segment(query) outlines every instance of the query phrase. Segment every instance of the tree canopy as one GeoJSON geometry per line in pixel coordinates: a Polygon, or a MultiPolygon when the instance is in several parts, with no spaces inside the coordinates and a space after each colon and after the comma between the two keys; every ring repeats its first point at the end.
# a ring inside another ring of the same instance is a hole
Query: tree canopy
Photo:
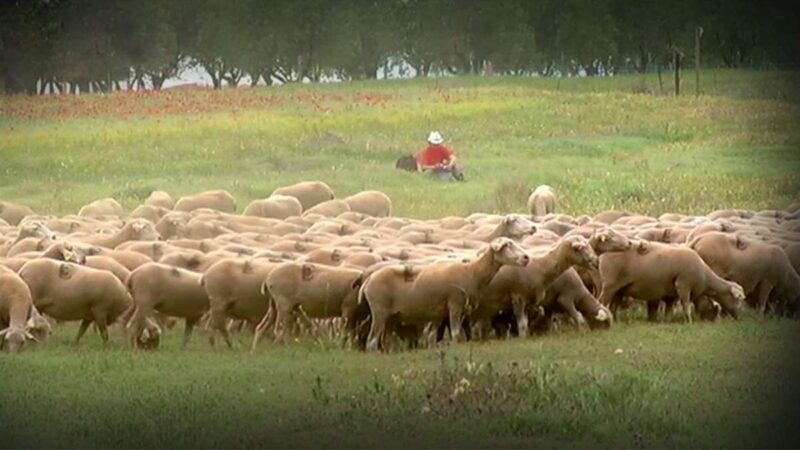
{"type": "Polygon", "coordinates": [[[688,0],[641,1],[637,0],[370,0],[48,0],[3,0],[0,12],[0,91],[9,93],[108,91],[114,89],[160,89],[165,79],[176,75],[185,65],[198,65],[209,75],[215,88],[238,85],[245,79],[269,84],[331,77],[344,80],[376,78],[394,65],[413,68],[415,75],[489,73],[555,75],[595,75],[648,70],[657,65],[668,66],[673,52],[692,53],[696,27],[703,27],[703,64],[730,67],[797,67],[800,48],[800,16],[789,0],[710,0],[699,2],[688,0]]]}

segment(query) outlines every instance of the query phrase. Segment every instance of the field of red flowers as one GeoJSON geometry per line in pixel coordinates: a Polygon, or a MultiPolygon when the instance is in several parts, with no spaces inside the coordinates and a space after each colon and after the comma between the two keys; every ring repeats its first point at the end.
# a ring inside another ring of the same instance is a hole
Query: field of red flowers
{"type": "Polygon", "coordinates": [[[43,120],[62,121],[81,118],[121,118],[226,113],[255,109],[282,108],[288,106],[323,113],[332,112],[337,104],[345,106],[382,106],[392,99],[391,95],[382,93],[350,92],[343,94],[313,90],[299,91],[291,88],[257,89],[246,88],[218,90],[199,88],[155,91],[122,91],[109,94],[78,95],[12,96],[0,100],[0,117],[21,121],[34,121],[43,120]]]}

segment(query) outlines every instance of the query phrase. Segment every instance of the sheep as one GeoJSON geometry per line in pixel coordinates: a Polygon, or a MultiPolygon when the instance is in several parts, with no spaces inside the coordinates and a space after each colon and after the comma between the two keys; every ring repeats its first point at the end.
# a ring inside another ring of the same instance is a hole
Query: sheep
{"type": "Polygon", "coordinates": [[[288,186],[280,187],[274,190],[271,195],[286,195],[294,197],[298,199],[302,205],[304,211],[305,211],[318,204],[335,198],[334,192],[325,182],[314,181],[312,182],[303,182],[288,186]]]}
{"type": "Polygon", "coordinates": [[[387,326],[392,322],[408,323],[418,325],[432,322],[437,324],[448,318],[452,340],[460,340],[462,322],[480,290],[489,283],[503,265],[526,266],[529,261],[528,255],[513,240],[506,238],[497,238],[487,245],[479,256],[470,262],[449,262],[417,267],[402,265],[392,265],[380,268],[369,276],[359,294],[359,301],[368,303],[373,318],[367,344],[367,350],[377,350],[383,341],[387,326]]]}
{"type": "Polygon", "coordinates": [[[117,321],[131,304],[131,298],[121,281],[112,273],[66,262],[62,262],[49,259],[36,259],[25,264],[19,271],[19,275],[29,287],[35,308],[42,313],[61,321],[81,321],[75,343],[79,342],[89,325],[95,322],[104,343],[108,342],[107,327],[117,321]]]}
{"type": "Polygon", "coordinates": [[[303,207],[299,200],[295,197],[286,195],[274,195],[265,199],[253,200],[242,213],[247,216],[255,216],[279,219],[284,219],[294,216],[300,216],[303,211],[303,207]]]}
{"type": "Polygon", "coordinates": [[[303,218],[313,214],[318,214],[327,217],[335,217],[345,212],[351,211],[348,203],[343,200],[336,199],[332,199],[319,203],[303,212],[303,218]]]}
{"type": "Polygon", "coordinates": [[[610,210],[599,213],[593,217],[593,221],[609,225],[613,223],[617,220],[623,217],[631,216],[632,214],[629,212],[623,211],[610,210]]]}
{"type": "MultiPolygon", "coordinates": [[[[512,310],[517,322],[518,333],[522,337],[527,337],[528,325],[527,307],[529,298],[534,298],[536,306],[544,301],[547,286],[565,271],[574,265],[580,265],[597,268],[598,258],[588,241],[580,236],[570,236],[561,240],[544,253],[531,256],[527,264],[521,267],[507,266],[500,269],[494,277],[480,292],[477,299],[477,306],[471,317],[478,320],[487,320],[504,311],[512,310]]],[[[569,311],[571,318],[581,325],[585,319],[574,309],[569,311]]]]}
{"type": "MultiPolygon", "coordinates": [[[[357,299],[358,290],[363,280],[363,270],[333,267],[308,263],[286,262],[273,269],[266,278],[262,288],[262,293],[269,293],[275,306],[275,321],[276,339],[280,339],[298,317],[297,312],[303,311],[299,318],[306,320],[310,318],[322,319],[327,318],[343,317],[349,331],[353,331],[357,322],[361,317],[359,305],[357,299]]],[[[257,329],[253,344],[254,349],[261,335],[270,324],[270,320],[265,316],[257,329]]]]}
{"type": "Polygon", "coordinates": [[[602,281],[602,287],[599,301],[605,306],[609,306],[613,314],[622,295],[645,301],[653,301],[669,298],[678,298],[683,308],[686,320],[692,324],[692,314],[690,305],[705,294],[717,300],[728,314],[737,317],[739,304],[745,297],[742,287],[736,283],[721,278],[705,263],[695,251],[689,248],[671,246],[667,244],[639,241],[628,250],[605,253],[600,258],[600,270],[602,281]]]}
{"type": "Polygon", "coordinates": [[[143,205],[166,209],[167,210],[172,210],[175,205],[175,201],[168,192],[162,191],[157,191],[150,192],[150,195],[144,200],[143,205]]]}
{"type": "Polygon", "coordinates": [[[18,225],[26,216],[30,216],[35,214],[33,210],[26,206],[6,201],[0,200],[0,220],[3,220],[11,225],[18,225]]]}
{"type": "Polygon", "coordinates": [[[153,224],[157,224],[163,216],[169,212],[167,209],[150,205],[140,205],[130,214],[129,218],[140,218],[152,223],[153,224]]]}
{"type": "Polygon", "coordinates": [[[800,297],[800,277],[795,271],[785,251],[777,246],[744,238],[738,234],[733,234],[718,232],[710,232],[697,237],[688,246],[698,253],[710,268],[721,277],[738,283],[743,289],[749,303],[764,314],[771,296],[776,299],[779,306],[784,305],[794,312],[800,297]]]}
{"type": "Polygon", "coordinates": [[[143,219],[133,219],[122,227],[118,232],[110,236],[100,234],[78,238],[75,240],[89,244],[106,248],[113,249],[126,242],[133,241],[144,241],[159,240],[162,238],[155,229],[153,224],[143,219]]]}
{"type": "Polygon", "coordinates": [[[392,212],[392,202],[389,196],[379,191],[363,191],[345,198],[344,200],[349,206],[351,211],[366,214],[375,217],[383,217],[390,216],[392,212]]]}
{"type": "Polygon", "coordinates": [[[262,285],[274,268],[283,262],[282,260],[253,260],[223,259],[212,265],[201,277],[201,284],[204,288],[208,296],[210,304],[210,312],[209,321],[210,327],[222,336],[229,348],[232,344],[225,323],[228,318],[243,320],[250,324],[254,329],[267,313],[270,305],[270,297],[268,292],[262,291],[262,285]]]}
{"type": "Polygon", "coordinates": [[[131,342],[134,347],[139,347],[139,339],[145,328],[147,317],[155,312],[169,316],[185,318],[185,323],[182,348],[188,344],[194,326],[209,309],[210,305],[208,295],[200,282],[201,274],[157,263],[148,263],[134,270],[127,279],[126,285],[133,299],[131,310],[126,313],[132,315],[127,327],[132,331],[131,342]]]}
{"type": "Polygon", "coordinates": [[[96,200],[84,206],[79,210],[78,215],[80,217],[93,217],[91,218],[109,216],[123,216],[126,212],[119,202],[112,198],[104,198],[102,199],[96,200]]]}
{"type": "Polygon", "coordinates": [[[527,204],[528,209],[531,215],[537,217],[542,217],[546,215],[555,213],[557,204],[555,193],[551,187],[547,185],[541,185],[532,190],[528,199],[527,204]]]}
{"type": "Polygon", "coordinates": [[[108,257],[116,261],[130,271],[134,270],[140,266],[153,261],[153,259],[145,254],[134,251],[122,250],[116,250],[100,249],[95,255],[108,257]]]}
{"type": "Polygon", "coordinates": [[[34,327],[43,326],[44,333],[49,333],[49,325],[39,317],[34,308],[30,290],[25,282],[13,271],[0,267],[0,328],[0,348],[13,353],[19,351],[27,341],[36,341],[40,339],[30,332],[34,327]]]}
{"type": "Polygon", "coordinates": [[[84,265],[95,269],[108,271],[115,275],[123,284],[127,279],[130,273],[130,270],[109,256],[91,255],[93,256],[87,256],[82,263],[84,265]]]}
{"type": "Polygon", "coordinates": [[[193,195],[181,197],[175,204],[173,209],[176,211],[192,211],[204,208],[227,213],[233,213],[236,209],[236,202],[234,197],[228,192],[224,190],[210,190],[193,195]]]}

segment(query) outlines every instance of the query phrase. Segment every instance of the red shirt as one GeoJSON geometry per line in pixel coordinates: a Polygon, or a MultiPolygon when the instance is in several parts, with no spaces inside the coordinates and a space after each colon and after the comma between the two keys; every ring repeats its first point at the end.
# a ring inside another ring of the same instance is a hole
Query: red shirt
{"type": "Polygon", "coordinates": [[[455,153],[448,148],[440,144],[438,145],[431,144],[427,148],[416,155],[415,157],[419,165],[424,166],[431,166],[443,163],[453,157],[455,153]]]}

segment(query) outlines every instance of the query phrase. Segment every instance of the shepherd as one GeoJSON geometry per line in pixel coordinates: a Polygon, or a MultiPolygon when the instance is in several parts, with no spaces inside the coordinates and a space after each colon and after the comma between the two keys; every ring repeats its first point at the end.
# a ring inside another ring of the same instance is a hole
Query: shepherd
{"type": "Polygon", "coordinates": [[[444,145],[444,139],[440,132],[436,131],[431,131],[427,140],[428,146],[414,156],[418,171],[428,172],[438,179],[445,181],[450,181],[454,180],[463,181],[463,174],[456,163],[457,159],[456,153],[451,149],[444,145]]]}

